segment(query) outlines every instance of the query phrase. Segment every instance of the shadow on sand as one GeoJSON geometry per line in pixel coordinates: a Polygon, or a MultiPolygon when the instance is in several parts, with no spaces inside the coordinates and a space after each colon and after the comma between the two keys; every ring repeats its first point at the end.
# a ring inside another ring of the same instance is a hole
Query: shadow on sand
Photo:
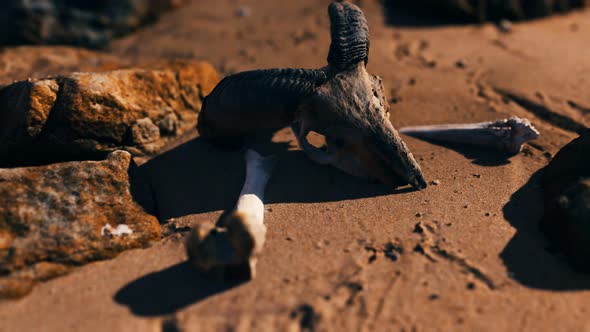
{"type": "Polygon", "coordinates": [[[510,159],[511,155],[491,148],[487,148],[457,143],[442,142],[428,139],[421,138],[419,139],[457,152],[461,154],[466,158],[471,160],[473,164],[486,167],[492,167],[510,164],[510,159]]]}
{"type": "MultiPolygon", "coordinates": [[[[135,174],[151,187],[152,195],[151,204],[155,204],[155,210],[159,219],[163,222],[169,218],[220,210],[229,210],[233,207],[241,189],[245,174],[244,152],[240,150],[225,151],[205,142],[198,137],[156,157],[137,169],[135,174]]],[[[268,185],[264,203],[337,201],[341,200],[409,192],[415,190],[409,187],[393,190],[387,186],[370,183],[366,180],[352,177],[330,167],[319,166],[309,161],[302,151],[289,151],[284,143],[252,142],[248,144],[264,155],[277,154],[278,162],[268,185]]],[[[244,282],[238,280],[222,282],[194,270],[185,262],[142,277],[129,283],[119,290],[114,297],[115,302],[128,306],[134,314],[142,316],[156,316],[167,315],[206,298],[234,287],[244,282]]]]}
{"type": "Polygon", "coordinates": [[[520,283],[528,287],[549,290],[561,291],[590,289],[590,276],[574,272],[567,264],[565,259],[551,250],[550,245],[540,230],[538,225],[543,213],[543,208],[534,208],[543,206],[542,194],[540,184],[541,170],[531,177],[527,183],[512,195],[510,200],[503,208],[504,216],[517,231],[515,235],[506,246],[500,255],[512,277],[520,283]]]}
{"type": "Polygon", "coordinates": [[[184,262],[172,266],[160,271],[148,274],[126,285],[115,294],[114,299],[117,303],[128,306],[133,313],[140,316],[160,316],[172,314],[178,310],[213,295],[226,291],[243,283],[239,280],[229,281],[218,281],[199,272],[190,266],[188,262],[184,262]]]}
{"type": "MultiPolygon", "coordinates": [[[[201,138],[196,138],[151,160],[140,168],[140,174],[151,184],[159,220],[164,221],[170,218],[214,211],[231,209],[239,194],[245,174],[244,151],[225,151],[206,143],[201,138]]],[[[335,201],[408,192],[415,190],[408,187],[394,190],[384,185],[371,183],[364,179],[354,178],[331,167],[317,165],[308,160],[302,151],[287,151],[284,143],[254,144],[256,150],[264,154],[277,154],[278,162],[268,185],[264,203],[307,202],[318,202],[335,201]]]]}

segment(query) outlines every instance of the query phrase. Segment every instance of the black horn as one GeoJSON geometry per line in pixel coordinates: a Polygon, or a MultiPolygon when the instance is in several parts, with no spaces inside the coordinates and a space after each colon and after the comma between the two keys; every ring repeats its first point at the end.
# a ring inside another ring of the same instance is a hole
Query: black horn
{"type": "Polygon", "coordinates": [[[347,70],[361,62],[367,63],[369,50],[369,31],[366,19],[362,11],[355,5],[345,2],[334,2],[329,6],[328,11],[331,23],[331,43],[327,60],[330,65],[338,71],[347,70]]]}
{"type": "Polygon", "coordinates": [[[228,137],[236,137],[255,133],[260,130],[277,130],[290,124],[293,119],[295,111],[301,100],[312,93],[327,80],[325,73],[321,70],[299,69],[267,69],[242,72],[224,78],[205,99],[199,116],[198,127],[199,132],[203,138],[228,137]]]}

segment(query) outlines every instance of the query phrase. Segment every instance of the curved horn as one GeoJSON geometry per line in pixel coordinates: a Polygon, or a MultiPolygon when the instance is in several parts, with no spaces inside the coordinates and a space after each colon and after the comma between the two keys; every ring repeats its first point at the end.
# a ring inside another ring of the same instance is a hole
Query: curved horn
{"type": "Polygon", "coordinates": [[[369,44],[369,31],[366,19],[362,11],[356,5],[345,2],[335,2],[329,5],[328,11],[331,23],[331,43],[327,60],[330,65],[334,67],[339,71],[346,70],[362,61],[366,64],[368,62],[369,44]]]}
{"type": "Polygon", "coordinates": [[[277,130],[290,124],[293,119],[296,108],[301,100],[312,93],[327,80],[326,74],[321,70],[298,69],[267,69],[243,72],[225,77],[205,99],[199,116],[198,129],[202,137],[206,138],[225,137],[236,137],[258,132],[262,130],[277,130]]]}

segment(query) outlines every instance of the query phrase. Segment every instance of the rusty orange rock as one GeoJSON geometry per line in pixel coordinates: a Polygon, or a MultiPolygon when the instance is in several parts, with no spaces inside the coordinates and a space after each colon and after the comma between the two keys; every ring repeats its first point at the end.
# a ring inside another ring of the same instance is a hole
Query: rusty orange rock
{"type": "Polygon", "coordinates": [[[71,267],[102,259],[110,258],[127,249],[142,247],[160,238],[160,225],[155,217],[147,213],[133,198],[129,172],[133,165],[130,153],[123,151],[115,151],[102,161],[87,161],[60,163],[46,166],[6,169],[0,169],[0,297],[17,297],[28,293],[36,281],[45,280],[68,272],[71,267]]]}
{"type": "Polygon", "coordinates": [[[16,82],[0,90],[0,163],[15,164],[95,158],[118,149],[126,150],[135,155],[148,155],[156,153],[167,143],[195,127],[203,99],[220,79],[211,65],[202,62],[197,63],[170,63],[153,67],[165,69],[125,69],[93,73],[75,73],[53,77],[16,82]]]}

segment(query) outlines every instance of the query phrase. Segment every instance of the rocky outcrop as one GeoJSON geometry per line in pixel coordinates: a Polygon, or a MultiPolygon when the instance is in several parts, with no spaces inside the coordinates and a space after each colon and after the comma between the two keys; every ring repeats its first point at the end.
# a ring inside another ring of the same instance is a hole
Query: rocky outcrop
{"type": "Polygon", "coordinates": [[[38,167],[0,169],[0,297],[19,297],[29,292],[34,283],[67,273],[71,267],[97,260],[109,258],[126,249],[142,247],[160,238],[160,227],[157,219],[145,212],[132,195],[132,187],[129,174],[133,167],[131,155],[124,151],[115,151],[102,161],[92,161],[70,162],[38,167]]]}
{"type": "Polygon", "coordinates": [[[163,70],[132,69],[118,70],[95,73],[75,73],[59,76],[17,82],[0,89],[0,164],[18,165],[68,160],[99,159],[105,154],[119,149],[126,150],[135,155],[150,155],[156,153],[167,143],[195,127],[203,99],[212,89],[219,79],[215,70],[208,63],[174,63],[166,65],[163,70]]]}
{"type": "Polygon", "coordinates": [[[536,18],[566,11],[590,5],[590,1],[586,0],[568,0],[558,1],[536,0],[521,0],[499,1],[477,0],[407,0],[403,1],[389,0],[385,4],[391,7],[390,10],[394,10],[393,6],[406,5],[411,5],[421,12],[431,15],[440,15],[441,12],[453,17],[463,18],[474,21],[497,20],[502,18],[516,20],[536,18]]]}
{"type": "Polygon", "coordinates": [[[38,0],[34,1],[18,0],[5,0],[0,5],[0,44],[65,44],[96,48],[105,46],[112,39],[126,34],[135,30],[144,24],[154,21],[164,12],[175,8],[186,2],[185,0],[105,0],[99,1],[77,0],[38,0]]]}
{"type": "Polygon", "coordinates": [[[590,141],[590,128],[578,138],[574,140],[557,153],[551,162],[544,170],[542,182],[544,191],[545,209],[544,216],[541,222],[541,228],[551,240],[563,250],[574,268],[581,271],[590,272],[590,141]]]}

